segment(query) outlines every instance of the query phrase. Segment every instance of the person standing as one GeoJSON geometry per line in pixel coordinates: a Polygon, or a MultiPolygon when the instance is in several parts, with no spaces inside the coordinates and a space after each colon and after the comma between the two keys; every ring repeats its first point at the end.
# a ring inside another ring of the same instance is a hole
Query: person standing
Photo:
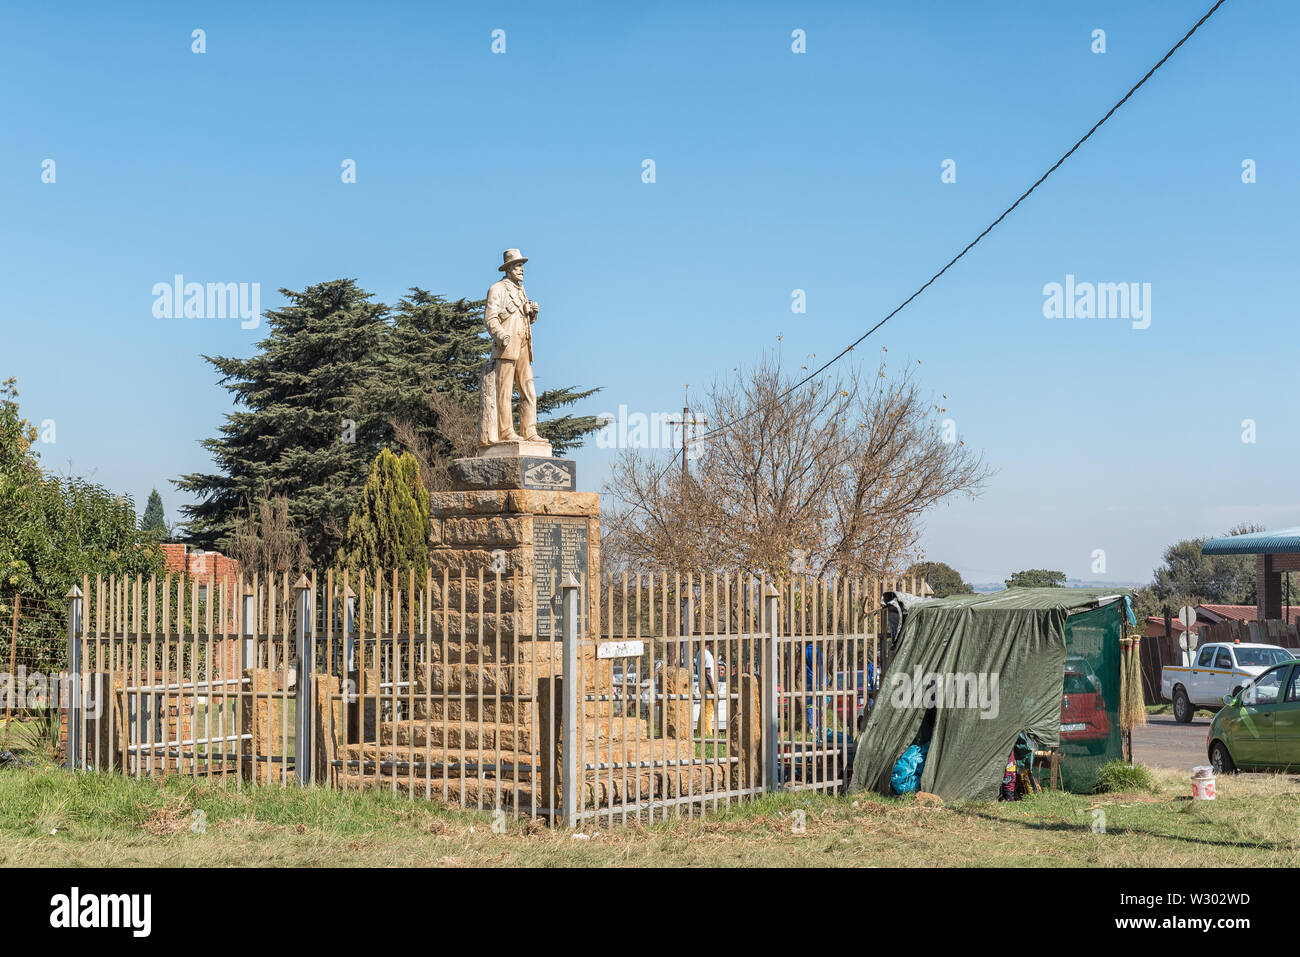
{"type": "Polygon", "coordinates": [[[704,640],[701,644],[696,663],[699,679],[701,698],[699,729],[700,736],[706,738],[716,735],[716,704],[718,688],[716,666],[711,647],[712,641],[704,640]]]}
{"type": "Polygon", "coordinates": [[[804,688],[806,717],[805,727],[815,737],[821,734],[828,698],[823,692],[826,682],[826,677],[823,653],[821,647],[814,641],[805,642],[805,684],[804,688]]]}

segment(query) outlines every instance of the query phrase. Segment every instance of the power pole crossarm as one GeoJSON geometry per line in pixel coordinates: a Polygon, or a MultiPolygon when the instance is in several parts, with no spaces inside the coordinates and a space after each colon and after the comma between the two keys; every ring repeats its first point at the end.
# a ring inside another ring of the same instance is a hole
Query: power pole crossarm
{"type": "Polygon", "coordinates": [[[681,426],[682,431],[681,454],[682,484],[683,492],[689,477],[688,459],[691,440],[689,430],[692,426],[702,426],[707,424],[707,417],[702,414],[692,414],[689,405],[684,405],[680,419],[668,418],[665,423],[672,426],[681,426]]]}

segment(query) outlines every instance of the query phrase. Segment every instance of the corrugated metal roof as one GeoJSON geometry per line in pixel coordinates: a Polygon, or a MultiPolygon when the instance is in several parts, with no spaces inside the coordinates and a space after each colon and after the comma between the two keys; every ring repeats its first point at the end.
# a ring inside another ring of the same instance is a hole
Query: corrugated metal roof
{"type": "Polygon", "coordinates": [[[1300,553],[1300,526],[1271,531],[1250,533],[1207,540],[1202,547],[1202,554],[1211,555],[1244,554],[1275,554],[1300,553]]]}

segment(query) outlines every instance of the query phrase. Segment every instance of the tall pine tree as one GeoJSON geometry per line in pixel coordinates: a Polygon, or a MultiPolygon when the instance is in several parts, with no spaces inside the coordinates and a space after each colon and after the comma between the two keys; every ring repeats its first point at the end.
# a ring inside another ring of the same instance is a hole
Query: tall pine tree
{"type": "Polygon", "coordinates": [[[414,286],[392,309],[392,320],[382,352],[380,376],[363,387],[378,406],[387,410],[389,421],[406,422],[441,455],[451,454],[450,444],[438,434],[438,415],[428,399],[434,392],[444,394],[460,405],[477,407],[479,378],[491,345],[483,323],[483,302],[463,299],[452,302],[414,286]]]}
{"type": "Polygon", "coordinates": [[[259,344],[259,353],[248,359],[204,356],[221,372],[220,381],[241,408],[227,415],[220,436],[202,442],[215,461],[217,472],[188,474],[173,482],[180,489],[202,496],[197,504],[183,507],[191,540],[206,547],[227,541],[233,530],[234,520],[247,501],[255,501],[262,490],[287,497],[293,522],[306,540],[313,562],[326,562],[333,557],[366,478],[369,462],[386,436],[385,409],[362,400],[379,374],[379,357],[385,341],[387,308],[347,278],[310,286],[300,292],[279,290],[290,301],[286,309],[266,311],[270,334],[259,344]]]}
{"type": "Polygon", "coordinates": [[[148,497],[146,507],[140,523],[141,531],[156,532],[164,536],[167,532],[163,502],[158,491],[154,487],[148,497]]]}
{"type": "Polygon", "coordinates": [[[339,566],[385,572],[414,570],[420,577],[428,566],[430,524],[430,501],[428,493],[421,481],[418,465],[414,457],[405,453],[398,455],[385,448],[381,450],[372,464],[357,507],[350,518],[338,559],[339,566]]]}
{"type": "MultiPolygon", "coordinates": [[[[448,300],[415,286],[393,309],[376,302],[352,280],[334,280],[298,291],[280,290],[291,302],[284,310],[266,312],[270,330],[253,358],[206,357],[221,373],[220,383],[232,393],[238,408],[227,416],[219,436],[202,441],[216,463],[215,472],[187,474],[172,483],[202,498],[197,504],[184,506],[189,540],[206,547],[225,545],[233,532],[236,516],[264,493],[288,498],[292,521],[308,544],[312,561],[325,565],[337,557],[348,521],[360,497],[371,461],[382,447],[399,448],[393,423],[406,423],[421,443],[445,458],[455,451],[439,429],[439,415],[430,397],[436,393],[477,414],[480,375],[492,347],[483,324],[483,300],[448,300]]],[[[581,444],[583,436],[601,427],[596,416],[565,415],[541,420],[538,427],[559,455],[581,444]]],[[[588,397],[599,390],[568,387],[544,391],[538,398],[539,417],[588,397]]]]}

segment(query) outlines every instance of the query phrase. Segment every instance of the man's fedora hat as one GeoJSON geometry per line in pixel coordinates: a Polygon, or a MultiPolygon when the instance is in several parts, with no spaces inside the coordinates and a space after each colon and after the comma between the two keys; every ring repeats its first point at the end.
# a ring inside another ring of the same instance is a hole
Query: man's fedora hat
{"type": "Polygon", "coordinates": [[[503,265],[499,266],[498,270],[503,272],[511,265],[515,263],[524,263],[528,261],[527,258],[522,256],[519,249],[506,249],[503,255],[503,265]]]}

